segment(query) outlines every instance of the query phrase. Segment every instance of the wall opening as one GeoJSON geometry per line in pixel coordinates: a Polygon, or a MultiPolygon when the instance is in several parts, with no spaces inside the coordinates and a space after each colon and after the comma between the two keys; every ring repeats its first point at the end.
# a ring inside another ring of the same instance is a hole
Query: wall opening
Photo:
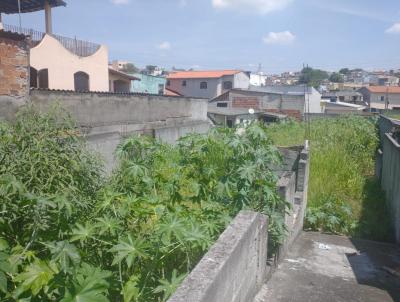
{"type": "Polygon", "coordinates": [[[89,86],[89,75],[86,73],[81,71],[74,73],[74,85],[75,91],[80,92],[85,92],[90,91],[89,86]]]}
{"type": "Polygon", "coordinates": [[[49,82],[48,69],[42,69],[40,70],[39,70],[37,78],[38,78],[38,88],[47,89],[49,88],[49,82]]]}
{"type": "Polygon", "coordinates": [[[33,88],[38,88],[38,73],[36,69],[32,67],[30,67],[30,87],[33,88]]]}
{"type": "Polygon", "coordinates": [[[130,91],[130,82],[128,82],[120,80],[114,80],[114,92],[119,93],[129,93],[130,91]]]}

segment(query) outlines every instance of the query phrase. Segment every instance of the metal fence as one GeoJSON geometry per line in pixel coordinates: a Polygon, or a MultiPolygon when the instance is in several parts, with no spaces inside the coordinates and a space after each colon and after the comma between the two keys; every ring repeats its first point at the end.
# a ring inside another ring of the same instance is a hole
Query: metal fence
{"type": "MultiPolygon", "coordinates": [[[[68,50],[76,55],[81,57],[85,57],[93,55],[100,47],[100,45],[95,43],[90,42],[76,39],[77,38],[69,38],[54,34],[50,35],[55,38],[68,50]]],[[[23,28],[16,26],[5,24],[4,27],[5,30],[22,34],[30,36],[33,43],[37,43],[41,41],[45,35],[45,33],[31,29],[23,28]]]]}

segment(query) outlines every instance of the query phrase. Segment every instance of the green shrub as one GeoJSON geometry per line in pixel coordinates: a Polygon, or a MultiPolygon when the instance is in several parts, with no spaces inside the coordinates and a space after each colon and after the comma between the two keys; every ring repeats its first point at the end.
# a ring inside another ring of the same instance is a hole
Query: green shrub
{"type": "MultiPolygon", "coordinates": [[[[373,182],[375,153],[378,146],[378,137],[376,127],[376,119],[370,119],[358,116],[344,116],[339,118],[330,118],[318,119],[311,121],[309,138],[311,147],[311,156],[309,190],[308,194],[309,202],[306,220],[306,227],[311,229],[363,237],[378,240],[388,240],[390,233],[383,192],[378,188],[373,194],[369,188],[373,182]],[[373,219],[373,215],[367,214],[372,211],[379,214],[377,219],[373,219]],[[370,229],[381,230],[378,232],[371,232],[370,229]],[[381,210],[376,212],[377,207],[381,210]],[[375,202],[370,202],[371,198],[375,202]],[[372,205],[375,210],[371,210],[372,205]]],[[[305,137],[306,123],[291,121],[286,123],[273,125],[267,128],[268,134],[276,144],[285,146],[301,144],[305,137]]]]}
{"type": "Polygon", "coordinates": [[[131,137],[121,143],[117,151],[120,164],[109,179],[101,179],[101,165],[94,154],[88,151],[71,119],[60,108],[43,115],[32,108],[23,109],[14,124],[2,124],[0,128],[0,197],[1,201],[0,218],[0,299],[26,301],[164,301],[171,295],[186,275],[196,264],[235,215],[242,209],[254,209],[270,216],[271,246],[275,246],[284,239],[285,231],[282,217],[288,206],[276,193],[276,177],[270,168],[280,161],[277,149],[273,147],[262,125],[252,124],[241,135],[230,129],[213,130],[207,135],[188,135],[173,146],[145,137],[131,137]]]}

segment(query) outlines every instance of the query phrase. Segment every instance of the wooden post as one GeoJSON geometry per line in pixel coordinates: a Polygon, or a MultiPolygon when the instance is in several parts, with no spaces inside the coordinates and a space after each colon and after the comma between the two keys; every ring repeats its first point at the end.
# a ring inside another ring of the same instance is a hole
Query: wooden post
{"type": "Polygon", "coordinates": [[[49,0],[45,0],[45,6],[44,4],[45,12],[45,19],[46,33],[48,34],[52,34],[52,14],[51,7],[48,1],[49,0]]]}

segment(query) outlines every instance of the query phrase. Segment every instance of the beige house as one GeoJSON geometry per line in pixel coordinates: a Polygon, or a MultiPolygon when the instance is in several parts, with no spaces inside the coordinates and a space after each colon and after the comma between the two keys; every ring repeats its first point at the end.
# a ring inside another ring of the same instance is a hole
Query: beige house
{"type": "Polygon", "coordinates": [[[70,51],[57,39],[50,35],[46,34],[39,44],[31,49],[30,54],[31,76],[31,87],[81,91],[109,91],[108,49],[104,46],[99,46],[97,51],[87,56],[80,56],[70,51]]]}
{"type": "MultiPolygon", "coordinates": [[[[14,14],[19,12],[26,13],[45,10],[45,23],[46,33],[30,29],[24,29],[16,26],[2,25],[6,31],[16,32],[31,37],[30,62],[30,85],[32,88],[55,89],[63,90],[108,92],[110,89],[108,59],[108,50],[106,46],[57,35],[52,33],[52,8],[60,6],[66,6],[65,2],[61,0],[38,0],[20,1],[21,7],[17,5],[18,1],[6,0],[0,2],[0,24],[1,22],[1,13],[14,14]]],[[[115,83],[118,89],[124,89],[125,93],[126,86],[121,84],[128,80],[127,76],[120,75],[120,78],[113,78],[112,85],[116,81],[121,80],[115,83]]]]}

